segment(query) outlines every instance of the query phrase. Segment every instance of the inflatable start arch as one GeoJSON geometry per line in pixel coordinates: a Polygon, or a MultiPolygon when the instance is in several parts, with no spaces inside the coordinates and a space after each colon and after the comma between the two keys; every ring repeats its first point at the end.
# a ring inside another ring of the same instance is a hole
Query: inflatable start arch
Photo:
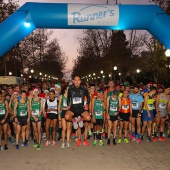
{"type": "Polygon", "coordinates": [[[0,56],[4,55],[4,54],[18,43],[25,37],[37,28],[46,28],[83,29],[102,29],[125,30],[146,30],[154,36],[170,50],[170,16],[165,13],[159,6],[155,5],[97,5],[75,4],[37,3],[26,3],[21,7],[13,14],[3,22],[0,25],[0,56]]]}

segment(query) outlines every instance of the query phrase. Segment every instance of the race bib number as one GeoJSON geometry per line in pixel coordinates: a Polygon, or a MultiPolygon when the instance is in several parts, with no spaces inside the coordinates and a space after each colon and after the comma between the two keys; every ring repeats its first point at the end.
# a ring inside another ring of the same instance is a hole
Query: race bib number
{"type": "Polygon", "coordinates": [[[138,108],[139,107],[137,102],[132,102],[132,108],[138,108]]]}
{"type": "Polygon", "coordinates": [[[5,109],[1,109],[0,111],[0,115],[5,115],[5,109]]]}
{"type": "Polygon", "coordinates": [[[102,111],[96,111],[95,114],[97,116],[101,116],[102,115],[102,111]]]}
{"type": "Polygon", "coordinates": [[[128,110],[129,109],[129,105],[122,105],[122,109],[124,110],[128,110]]]}
{"type": "Polygon", "coordinates": [[[159,106],[159,108],[166,109],[167,104],[160,103],[159,106]]]}
{"type": "Polygon", "coordinates": [[[153,109],[153,104],[148,104],[148,109],[153,109]]]}
{"type": "Polygon", "coordinates": [[[22,116],[26,116],[27,115],[27,111],[23,110],[21,111],[20,112],[21,117],[22,116]]]}
{"type": "Polygon", "coordinates": [[[113,112],[117,111],[117,107],[110,105],[110,111],[115,111],[113,112]]]}
{"type": "Polygon", "coordinates": [[[66,107],[67,107],[67,101],[65,99],[63,102],[63,106],[66,107]]]}
{"type": "Polygon", "coordinates": [[[39,114],[39,110],[38,109],[36,110],[32,110],[32,115],[37,116],[39,114]]]}
{"type": "Polygon", "coordinates": [[[74,97],[73,100],[73,104],[81,104],[82,102],[82,98],[80,97],[74,97]]]}

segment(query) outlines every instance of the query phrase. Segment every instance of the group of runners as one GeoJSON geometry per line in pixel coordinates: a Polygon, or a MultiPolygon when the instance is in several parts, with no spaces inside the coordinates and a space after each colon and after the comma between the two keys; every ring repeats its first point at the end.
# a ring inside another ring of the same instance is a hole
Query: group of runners
{"type": "Polygon", "coordinates": [[[89,143],[88,139],[93,135],[94,140],[93,145],[105,145],[104,139],[106,139],[108,147],[112,143],[113,145],[120,144],[123,142],[128,143],[135,140],[140,144],[146,135],[147,142],[159,140],[165,142],[165,124],[167,124],[167,133],[170,133],[169,119],[170,105],[169,94],[170,96],[170,86],[165,86],[157,87],[157,84],[153,84],[149,83],[147,86],[141,85],[142,86],[135,85],[131,86],[127,83],[118,85],[115,85],[114,81],[110,80],[107,87],[91,83],[92,84],[82,84],[80,76],[74,76],[72,85],[57,83],[52,87],[50,83],[43,83],[41,87],[36,84],[23,84],[22,87],[14,86],[1,85],[0,96],[0,150],[8,150],[8,142],[15,142],[15,146],[18,151],[20,148],[20,137],[22,140],[22,146],[28,146],[30,135],[34,141],[34,146],[37,150],[41,150],[41,142],[42,138],[46,138],[45,146],[48,147],[49,145],[56,146],[56,140],[61,141],[61,148],[70,147],[71,137],[75,134],[78,147],[82,145],[82,137],[84,137],[83,144],[89,147],[89,143]],[[59,135],[57,140],[56,137],[56,128],[59,135]]]}

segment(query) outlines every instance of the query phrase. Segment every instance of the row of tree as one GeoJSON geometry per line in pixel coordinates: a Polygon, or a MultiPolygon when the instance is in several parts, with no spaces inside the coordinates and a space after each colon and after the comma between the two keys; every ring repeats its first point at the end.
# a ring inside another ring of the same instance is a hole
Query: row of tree
{"type": "MultiPolygon", "coordinates": [[[[165,47],[153,37],[147,33],[141,35],[137,35],[135,30],[131,31],[129,37],[128,41],[126,35],[124,31],[102,30],[85,30],[83,38],[79,39],[80,45],[78,52],[78,57],[74,61],[73,75],[79,74],[80,76],[84,77],[85,80],[89,79],[89,74],[91,75],[95,73],[96,78],[103,76],[100,72],[103,70],[105,79],[109,79],[109,76],[116,74],[118,80],[119,79],[124,81],[127,80],[135,83],[138,81],[142,81],[146,82],[151,81],[159,82],[163,83],[167,77],[166,70],[167,72],[167,58],[165,55],[165,47]],[[116,72],[113,70],[114,66],[118,67],[117,68],[116,72]],[[137,75],[137,69],[142,72],[137,75]],[[118,73],[121,73],[121,75],[118,77],[118,73]]],[[[161,0],[161,1],[157,0],[156,2],[168,12],[170,8],[169,2],[161,0]]]]}
{"type": "MultiPolygon", "coordinates": [[[[50,75],[50,77],[54,77],[61,78],[63,77],[63,72],[65,65],[67,61],[67,58],[65,54],[61,49],[57,39],[51,39],[52,34],[53,32],[52,31],[48,31],[44,29],[36,29],[36,30],[29,35],[29,36],[24,39],[12,49],[2,57],[0,59],[0,75],[8,75],[9,72],[12,72],[13,75],[19,76],[22,74],[28,74],[32,68],[34,71],[34,75],[39,75],[40,71],[43,75],[50,75]],[[28,70],[25,73],[24,70],[28,70]]],[[[1,3],[0,6],[0,22],[2,22],[11,14],[15,11],[18,7],[17,3],[12,3],[14,2],[10,1],[7,3],[1,3]]]]}

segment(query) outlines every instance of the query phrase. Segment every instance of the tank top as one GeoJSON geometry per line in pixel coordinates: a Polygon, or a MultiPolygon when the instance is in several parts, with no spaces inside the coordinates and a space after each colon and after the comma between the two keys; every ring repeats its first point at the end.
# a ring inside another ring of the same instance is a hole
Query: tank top
{"type": "Polygon", "coordinates": [[[17,112],[17,116],[23,117],[28,116],[28,110],[27,105],[27,101],[26,99],[25,103],[20,103],[22,102],[18,101],[17,112]]]}
{"type": "Polygon", "coordinates": [[[61,106],[60,104],[61,109],[65,109],[67,106],[67,98],[63,95],[62,94],[61,106]]]}
{"type": "Polygon", "coordinates": [[[128,97],[125,101],[122,97],[121,99],[121,108],[120,112],[123,113],[129,113],[130,111],[130,100],[128,97]]]}
{"type": "MultiPolygon", "coordinates": [[[[148,107],[148,110],[153,110],[154,108],[153,104],[154,106],[154,98],[153,97],[148,95],[148,99],[147,103],[148,107]]],[[[146,110],[145,105],[143,109],[146,110]]]]}
{"type": "Polygon", "coordinates": [[[169,99],[169,98],[167,95],[165,98],[161,92],[160,97],[158,103],[158,110],[163,117],[166,116],[167,112],[167,106],[169,99]]]}
{"type": "Polygon", "coordinates": [[[3,100],[1,104],[0,102],[0,116],[5,116],[6,114],[6,109],[5,100],[3,100]]]}
{"type": "Polygon", "coordinates": [[[97,99],[95,99],[94,104],[94,115],[95,119],[103,119],[103,115],[104,109],[103,108],[102,101],[97,99]]]}
{"type": "Polygon", "coordinates": [[[57,114],[57,99],[55,97],[55,100],[51,102],[48,98],[47,103],[47,109],[51,109],[49,108],[55,109],[55,111],[46,112],[48,113],[52,113],[57,114]]]}
{"type": "Polygon", "coordinates": [[[34,101],[34,99],[31,100],[31,107],[32,115],[34,116],[38,116],[39,113],[41,108],[41,99],[40,97],[38,101],[34,101]]]}
{"type": "Polygon", "coordinates": [[[117,97],[114,101],[112,98],[113,97],[110,97],[109,102],[109,114],[110,116],[114,116],[115,112],[118,112],[119,102],[118,98],[117,97]]]}
{"type": "Polygon", "coordinates": [[[14,111],[14,107],[15,103],[16,102],[12,101],[11,104],[12,111],[14,111]]]}

